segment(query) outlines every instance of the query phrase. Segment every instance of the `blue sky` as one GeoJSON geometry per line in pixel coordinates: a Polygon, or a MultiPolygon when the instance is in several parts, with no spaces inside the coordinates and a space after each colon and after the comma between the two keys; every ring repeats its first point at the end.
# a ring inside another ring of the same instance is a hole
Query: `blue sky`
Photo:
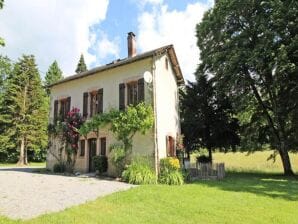
{"type": "Polygon", "coordinates": [[[201,19],[205,11],[212,6],[213,0],[129,0],[124,1],[110,0],[72,0],[70,5],[70,0],[6,0],[4,8],[0,12],[0,35],[6,39],[6,46],[0,49],[0,54],[5,55],[15,60],[23,54],[35,54],[42,77],[52,62],[57,60],[66,77],[73,74],[80,55],[82,52],[89,68],[105,64],[118,58],[125,58],[127,54],[127,47],[126,38],[128,32],[133,31],[137,37],[137,51],[140,53],[169,44],[173,43],[185,78],[189,80],[194,80],[193,73],[199,60],[199,50],[196,46],[195,26],[201,19]]]}

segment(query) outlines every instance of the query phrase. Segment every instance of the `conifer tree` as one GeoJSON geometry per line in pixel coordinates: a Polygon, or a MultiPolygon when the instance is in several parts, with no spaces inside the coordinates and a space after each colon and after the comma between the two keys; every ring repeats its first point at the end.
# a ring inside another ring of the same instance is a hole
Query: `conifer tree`
{"type": "Polygon", "coordinates": [[[63,79],[62,72],[58,65],[57,61],[55,60],[50,66],[46,74],[45,79],[46,91],[49,96],[50,92],[50,91],[48,87],[47,86],[52,84],[62,79],[63,79]]]}
{"type": "MultiPolygon", "coordinates": [[[[0,37],[0,46],[4,46],[5,44],[3,38],[0,37]]],[[[3,8],[4,0],[0,0],[0,9],[2,9],[3,8]]]]}
{"type": "Polygon", "coordinates": [[[81,54],[80,59],[78,63],[77,67],[75,71],[77,73],[81,73],[87,71],[87,67],[85,63],[83,54],[81,54]]]}
{"type": "Polygon", "coordinates": [[[19,165],[26,165],[28,161],[27,156],[27,150],[36,151],[46,147],[47,141],[47,116],[48,100],[42,86],[41,80],[35,62],[34,55],[27,56],[23,55],[15,65],[12,73],[7,77],[5,90],[3,94],[3,101],[0,113],[0,126],[4,129],[0,136],[0,142],[5,146],[7,150],[16,149],[19,151],[19,165]]]}
{"type": "Polygon", "coordinates": [[[212,162],[212,150],[217,149],[225,149],[226,152],[229,149],[234,149],[240,142],[238,135],[239,127],[238,120],[233,116],[234,112],[231,103],[227,97],[227,96],[217,89],[212,79],[207,79],[206,75],[201,74],[199,70],[196,73],[198,82],[190,83],[185,87],[185,91],[180,91],[181,101],[180,99],[181,107],[181,119],[182,117],[181,125],[182,131],[185,137],[184,141],[188,154],[191,150],[199,148],[197,147],[207,148],[209,153],[209,158],[212,162]]]}

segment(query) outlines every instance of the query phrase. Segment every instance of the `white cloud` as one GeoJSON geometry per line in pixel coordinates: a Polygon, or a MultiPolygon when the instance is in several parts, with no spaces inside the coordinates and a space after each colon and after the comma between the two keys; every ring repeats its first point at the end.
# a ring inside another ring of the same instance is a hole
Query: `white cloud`
{"type": "Polygon", "coordinates": [[[174,10],[170,11],[165,3],[157,6],[154,3],[152,11],[142,11],[138,18],[138,46],[141,51],[147,51],[164,45],[173,44],[185,79],[194,81],[194,77],[193,75],[199,62],[199,50],[196,44],[197,40],[196,36],[196,26],[201,20],[205,11],[213,4],[211,2],[205,3],[197,2],[186,6],[185,10],[181,11],[174,10]]]}
{"type": "Polygon", "coordinates": [[[97,24],[105,19],[108,5],[108,0],[90,0],[86,1],[82,0],[28,0],[24,1],[14,0],[5,1],[5,6],[0,12],[0,36],[5,37],[6,47],[0,49],[0,54],[5,54],[15,60],[23,54],[33,54],[35,55],[41,71],[46,72],[50,64],[56,59],[66,76],[73,74],[81,53],[83,53],[87,64],[90,64],[96,60],[95,56],[88,53],[88,48],[95,42],[96,38],[89,29],[92,25],[97,24]]]}
{"type": "Polygon", "coordinates": [[[118,37],[113,38],[115,39],[110,40],[106,34],[102,32],[101,36],[97,42],[96,40],[95,46],[95,50],[98,52],[97,56],[99,60],[106,58],[108,56],[112,56],[115,58],[119,58],[120,48],[120,38],[118,37]]]}

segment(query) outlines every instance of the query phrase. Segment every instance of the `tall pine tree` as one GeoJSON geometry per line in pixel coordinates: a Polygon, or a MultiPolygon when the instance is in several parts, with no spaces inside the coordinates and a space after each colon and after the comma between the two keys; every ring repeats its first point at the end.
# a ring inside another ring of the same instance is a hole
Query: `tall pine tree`
{"type": "MultiPolygon", "coordinates": [[[[4,40],[2,40],[4,39],[0,37],[0,46],[4,46],[5,44],[4,40]]],[[[0,9],[2,9],[4,4],[4,0],[0,0],[0,9]]]]}
{"type": "Polygon", "coordinates": [[[75,71],[77,73],[81,73],[87,71],[87,67],[85,63],[83,54],[81,54],[80,59],[78,63],[77,67],[75,71]]]}
{"type": "MultiPolygon", "coordinates": [[[[6,86],[6,81],[8,76],[11,74],[12,70],[12,64],[10,60],[6,57],[0,56],[0,111],[4,104],[3,103],[3,97],[6,86]]],[[[4,143],[7,141],[3,141],[4,139],[2,135],[4,131],[5,126],[4,125],[0,125],[0,162],[5,162],[14,157],[16,157],[9,151],[7,151],[7,150],[4,143]]],[[[2,114],[1,112],[0,116],[2,114]]]]}
{"type": "Polygon", "coordinates": [[[47,86],[52,84],[62,79],[63,79],[62,71],[61,70],[58,65],[57,61],[55,60],[50,66],[46,74],[45,79],[46,91],[49,96],[50,92],[50,91],[48,87],[47,86]]]}
{"type": "Polygon", "coordinates": [[[47,116],[48,100],[42,86],[41,80],[35,62],[34,56],[30,55],[31,56],[23,56],[15,65],[12,73],[7,77],[5,90],[3,94],[3,102],[0,115],[0,126],[3,127],[3,131],[0,136],[0,142],[4,144],[7,150],[17,149],[19,153],[19,160],[18,164],[25,165],[28,163],[27,154],[27,150],[36,151],[46,147],[47,141],[47,116]]]}

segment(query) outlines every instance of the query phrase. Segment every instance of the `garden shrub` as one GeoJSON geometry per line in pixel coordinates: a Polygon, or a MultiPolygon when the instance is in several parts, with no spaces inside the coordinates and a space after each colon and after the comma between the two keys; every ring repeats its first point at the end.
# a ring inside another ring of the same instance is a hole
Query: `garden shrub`
{"type": "Polygon", "coordinates": [[[169,157],[160,160],[160,169],[159,182],[163,184],[176,185],[182,185],[184,182],[184,178],[180,170],[180,164],[178,159],[173,157],[169,157]]]}
{"type": "Polygon", "coordinates": [[[56,173],[61,173],[65,172],[66,167],[64,163],[56,163],[53,168],[53,172],[56,173]]]}
{"type": "Polygon", "coordinates": [[[122,179],[127,182],[133,184],[156,184],[156,176],[154,171],[151,165],[149,160],[144,158],[134,158],[131,163],[131,164],[126,167],[122,174],[122,179]]]}
{"type": "Polygon", "coordinates": [[[178,159],[174,157],[166,157],[168,158],[164,158],[160,160],[160,164],[162,170],[163,169],[178,170],[180,168],[180,164],[178,159]]]}
{"type": "Polygon", "coordinates": [[[110,146],[110,160],[115,167],[116,169],[117,176],[120,176],[122,173],[124,169],[126,161],[126,156],[127,156],[123,145],[119,144],[115,144],[110,146]]]}
{"type": "Polygon", "coordinates": [[[161,172],[161,173],[159,177],[159,181],[161,184],[176,185],[182,185],[184,182],[184,178],[182,174],[179,170],[171,171],[167,170],[169,171],[165,171],[161,172]]]}
{"type": "Polygon", "coordinates": [[[95,169],[100,173],[98,174],[101,174],[107,171],[108,167],[108,160],[106,156],[104,155],[97,155],[99,156],[95,156],[92,158],[95,169]]]}

